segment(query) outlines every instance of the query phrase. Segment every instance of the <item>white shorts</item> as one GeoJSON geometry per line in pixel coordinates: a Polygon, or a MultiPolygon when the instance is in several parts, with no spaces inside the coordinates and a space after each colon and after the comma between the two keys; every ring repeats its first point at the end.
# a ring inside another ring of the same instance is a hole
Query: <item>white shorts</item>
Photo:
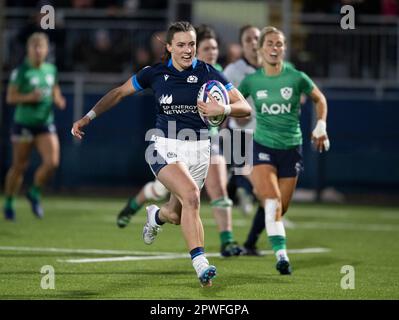
{"type": "Polygon", "coordinates": [[[200,189],[203,187],[208,171],[210,159],[210,142],[208,139],[195,141],[186,141],[155,136],[153,136],[149,146],[146,151],[146,160],[155,176],[157,176],[162,168],[169,164],[179,162],[185,164],[191,176],[200,189]]]}

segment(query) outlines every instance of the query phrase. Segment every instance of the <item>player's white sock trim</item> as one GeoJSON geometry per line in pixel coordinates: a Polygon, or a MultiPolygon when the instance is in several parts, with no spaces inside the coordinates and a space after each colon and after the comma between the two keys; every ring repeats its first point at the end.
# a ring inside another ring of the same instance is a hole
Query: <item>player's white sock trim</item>
{"type": "Polygon", "coordinates": [[[196,272],[198,277],[200,277],[205,269],[209,266],[209,262],[205,256],[204,254],[201,254],[192,259],[192,263],[194,268],[196,272]]]}
{"type": "Polygon", "coordinates": [[[282,259],[289,261],[288,255],[287,254],[287,250],[285,249],[281,249],[277,251],[276,251],[275,255],[277,260],[278,261],[282,259]]]}

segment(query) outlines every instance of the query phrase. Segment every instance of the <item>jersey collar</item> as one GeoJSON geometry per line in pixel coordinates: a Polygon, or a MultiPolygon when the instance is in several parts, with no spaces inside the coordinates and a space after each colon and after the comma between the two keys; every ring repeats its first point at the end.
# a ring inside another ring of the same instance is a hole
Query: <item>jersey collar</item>
{"type": "Polygon", "coordinates": [[[260,67],[257,67],[252,64],[244,57],[242,57],[242,60],[248,65],[254,68],[254,69],[258,69],[260,67]]]}
{"type": "MultiPolygon", "coordinates": [[[[196,58],[194,58],[192,63],[191,68],[192,69],[196,69],[195,68],[197,65],[198,59],[196,58]]],[[[172,61],[172,59],[171,57],[168,61],[167,66],[170,68],[172,68],[176,70],[178,69],[174,68],[172,61]]],[[[189,71],[190,69],[189,67],[188,69],[182,70],[185,71],[189,71]]]]}

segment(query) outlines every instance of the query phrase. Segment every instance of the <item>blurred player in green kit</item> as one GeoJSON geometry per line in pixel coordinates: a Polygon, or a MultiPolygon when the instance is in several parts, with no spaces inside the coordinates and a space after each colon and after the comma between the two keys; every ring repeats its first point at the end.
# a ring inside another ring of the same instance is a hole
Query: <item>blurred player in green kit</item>
{"type": "Polygon", "coordinates": [[[29,165],[29,161],[33,148],[36,148],[42,160],[34,175],[34,180],[26,195],[31,205],[32,211],[36,217],[42,218],[44,214],[40,201],[43,187],[59,165],[60,149],[59,142],[54,123],[53,102],[59,109],[63,109],[67,106],[57,81],[57,70],[55,65],[45,62],[49,49],[49,41],[47,35],[38,32],[31,35],[27,42],[27,57],[23,63],[12,72],[6,96],[7,103],[16,106],[11,138],[13,149],[12,164],[6,175],[4,214],[6,220],[15,220],[15,198],[22,184],[24,173],[29,165]]]}
{"type": "Polygon", "coordinates": [[[251,96],[255,104],[256,114],[256,127],[254,135],[253,154],[253,169],[251,175],[251,181],[260,206],[264,208],[266,232],[277,260],[276,268],[282,275],[291,274],[291,267],[286,248],[286,235],[282,217],[287,211],[297,183],[299,173],[303,170],[302,157],[302,135],[299,118],[301,93],[310,96],[316,109],[317,123],[312,133],[312,139],[318,151],[326,151],[330,148],[326,129],[327,109],[327,103],[324,95],[306,74],[295,69],[283,61],[286,47],[284,34],[279,30],[273,27],[266,27],[261,32],[258,43],[258,49],[262,59],[263,68],[258,69],[255,73],[249,75],[241,82],[239,89],[245,97],[251,96]]]}

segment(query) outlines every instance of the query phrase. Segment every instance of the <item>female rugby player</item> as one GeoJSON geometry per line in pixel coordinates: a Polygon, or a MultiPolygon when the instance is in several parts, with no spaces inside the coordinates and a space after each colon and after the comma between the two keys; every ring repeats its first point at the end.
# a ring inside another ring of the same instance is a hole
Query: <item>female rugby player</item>
{"type": "Polygon", "coordinates": [[[265,212],[266,231],[277,259],[276,269],[282,274],[291,274],[291,268],[286,249],[286,235],[282,217],[287,211],[298,180],[298,175],[303,168],[301,151],[302,139],[302,134],[299,121],[301,92],[310,96],[315,106],[318,121],[312,135],[316,148],[321,152],[330,148],[326,130],[327,104],[325,97],[313,82],[306,74],[295,69],[283,61],[286,47],[284,34],[279,30],[273,27],[267,27],[262,30],[259,38],[258,47],[263,63],[263,67],[247,77],[241,82],[239,89],[245,97],[252,96],[256,109],[256,127],[254,135],[253,162],[254,167],[250,177],[256,195],[265,212]]]}
{"type": "Polygon", "coordinates": [[[203,185],[208,171],[210,146],[207,125],[199,115],[199,111],[207,117],[225,114],[238,117],[244,117],[250,114],[251,108],[238,90],[233,87],[222,74],[209,65],[196,59],[196,32],[189,22],[174,22],[168,29],[166,38],[168,58],[165,62],[144,68],[121,86],[110,91],[81,119],[74,123],[71,132],[80,140],[84,135],[82,128],[88,125],[94,118],[117,104],[121,99],[145,88],[152,88],[159,104],[156,127],[146,154],[146,159],[157,178],[171,193],[169,202],[159,208],[154,205],[147,207],[147,221],[143,230],[143,239],[146,244],[152,244],[163,223],[180,224],[184,238],[191,255],[192,263],[202,286],[210,286],[216,274],[216,267],[209,264],[204,251],[204,233],[200,215],[200,191],[203,185]],[[207,104],[196,99],[200,86],[209,80],[218,80],[227,88],[231,104],[227,105],[218,104],[212,96],[207,104]]]}
{"type": "Polygon", "coordinates": [[[43,217],[44,211],[40,203],[42,189],[59,165],[60,151],[59,142],[54,122],[53,103],[60,109],[64,109],[67,105],[57,82],[57,69],[55,65],[45,62],[49,49],[49,40],[45,34],[37,32],[32,34],[27,41],[27,57],[21,66],[12,72],[6,98],[8,104],[16,105],[11,137],[12,141],[13,155],[12,164],[6,175],[5,188],[5,197],[4,214],[6,219],[15,220],[15,212],[14,201],[22,183],[24,174],[29,164],[29,160],[32,150],[36,148],[41,158],[41,163],[35,172],[33,184],[29,189],[26,196],[30,203],[34,215],[39,218],[43,217]]]}

